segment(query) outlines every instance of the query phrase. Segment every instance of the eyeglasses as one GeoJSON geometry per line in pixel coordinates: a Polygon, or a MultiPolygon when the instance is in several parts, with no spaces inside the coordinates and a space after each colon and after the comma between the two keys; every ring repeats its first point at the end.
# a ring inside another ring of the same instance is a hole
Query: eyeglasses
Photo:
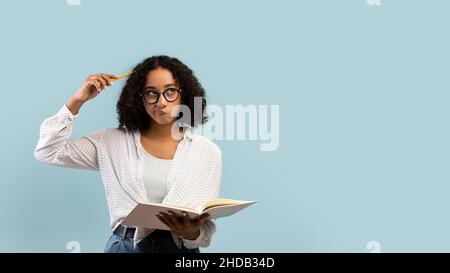
{"type": "MultiPolygon", "coordinates": [[[[154,104],[158,101],[161,94],[160,92],[153,88],[148,88],[143,91],[140,95],[144,99],[146,103],[150,104],[154,104]]],[[[175,101],[178,97],[180,92],[182,92],[182,90],[176,87],[168,87],[164,89],[162,93],[167,102],[171,102],[175,101]]]]}

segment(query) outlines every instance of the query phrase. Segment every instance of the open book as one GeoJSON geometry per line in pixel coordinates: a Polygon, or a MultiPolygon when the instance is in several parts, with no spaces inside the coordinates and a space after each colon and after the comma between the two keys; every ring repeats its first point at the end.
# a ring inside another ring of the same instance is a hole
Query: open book
{"type": "Polygon", "coordinates": [[[122,224],[130,226],[147,227],[146,228],[156,229],[171,230],[155,216],[160,212],[164,212],[168,213],[169,209],[180,215],[184,210],[191,219],[199,216],[203,214],[208,213],[212,219],[229,216],[257,202],[258,201],[248,201],[229,199],[212,199],[203,204],[198,210],[190,208],[158,203],[139,203],[131,212],[122,223],[122,224]]]}

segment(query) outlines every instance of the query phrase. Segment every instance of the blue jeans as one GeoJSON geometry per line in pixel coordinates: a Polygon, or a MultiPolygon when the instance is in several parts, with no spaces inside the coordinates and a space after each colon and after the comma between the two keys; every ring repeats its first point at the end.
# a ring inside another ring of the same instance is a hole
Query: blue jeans
{"type": "Polygon", "coordinates": [[[133,244],[133,238],[127,238],[114,234],[111,235],[105,247],[104,252],[107,253],[200,253],[199,248],[189,249],[183,246],[181,249],[177,247],[174,241],[170,232],[166,231],[158,230],[154,231],[141,241],[137,245],[135,250],[133,244]],[[161,236],[158,236],[152,236],[156,232],[161,236]],[[163,232],[164,236],[161,235],[163,232]]]}

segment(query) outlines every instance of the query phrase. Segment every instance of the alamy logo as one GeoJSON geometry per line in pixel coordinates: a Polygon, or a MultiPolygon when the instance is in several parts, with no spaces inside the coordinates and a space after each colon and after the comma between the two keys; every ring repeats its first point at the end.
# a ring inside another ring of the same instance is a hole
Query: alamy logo
{"type": "MultiPolygon", "coordinates": [[[[276,151],[279,146],[280,105],[227,105],[224,107],[217,105],[208,105],[207,110],[209,117],[208,122],[193,129],[197,133],[206,137],[212,140],[243,141],[243,140],[260,141],[260,151],[276,151]]],[[[182,112],[182,117],[180,123],[189,124],[192,114],[196,117],[201,116],[202,102],[202,97],[194,97],[194,114],[187,105],[180,105],[174,108],[171,114],[174,118],[182,112]]],[[[177,130],[176,123],[172,129],[174,134],[177,130]]]]}
{"type": "Polygon", "coordinates": [[[71,253],[81,253],[81,244],[77,241],[69,241],[66,245],[66,249],[71,251],[69,252],[71,253]]]}
{"type": "Polygon", "coordinates": [[[381,253],[381,244],[377,241],[371,241],[367,243],[366,249],[370,251],[370,253],[381,253]]]}
{"type": "Polygon", "coordinates": [[[81,0],[66,0],[66,3],[70,6],[77,6],[81,5],[81,0]]]}
{"type": "Polygon", "coordinates": [[[368,5],[373,6],[377,5],[376,6],[382,5],[381,4],[381,0],[366,0],[368,5]]]}

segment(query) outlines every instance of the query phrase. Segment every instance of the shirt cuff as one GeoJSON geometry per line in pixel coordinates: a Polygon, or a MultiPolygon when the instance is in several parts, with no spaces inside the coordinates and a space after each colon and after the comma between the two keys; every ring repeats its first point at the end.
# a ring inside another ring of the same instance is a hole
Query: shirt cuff
{"type": "Polygon", "coordinates": [[[200,228],[200,232],[199,236],[195,239],[193,240],[189,240],[182,237],[181,237],[183,241],[183,245],[187,248],[189,249],[193,249],[199,247],[204,239],[205,235],[205,230],[204,228],[200,228]]]}
{"type": "Polygon", "coordinates": [[[78,113],[75,115],[70,111],[66,104],[64,104],[64,106],[60,109],[61,110],[57,113],[62,114],[68,117],[72,120],[73,120],[80,114],[78,113]]]}

